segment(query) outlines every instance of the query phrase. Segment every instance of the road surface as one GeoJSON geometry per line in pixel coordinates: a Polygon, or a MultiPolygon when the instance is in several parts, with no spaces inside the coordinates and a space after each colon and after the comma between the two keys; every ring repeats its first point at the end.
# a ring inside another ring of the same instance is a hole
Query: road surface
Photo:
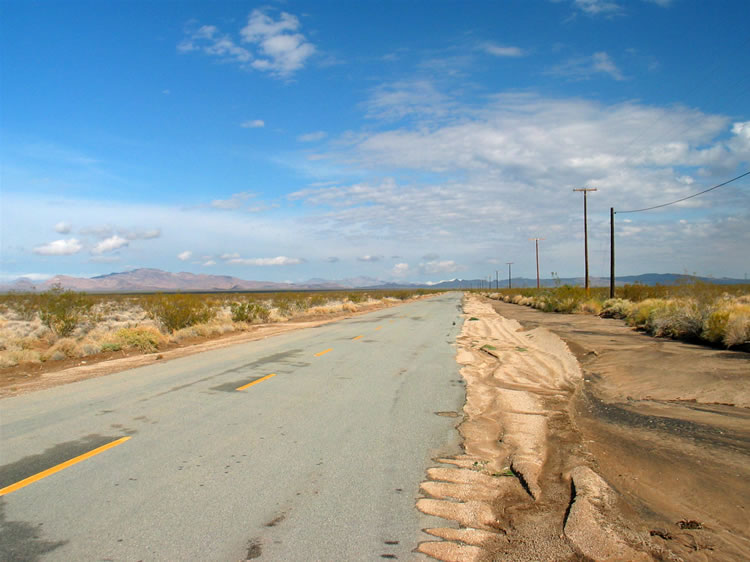
{"type": "Polygon", "coordinates": [[[318,327],[84,381],[0,401],[0,526],[0,557],[4,560],[339,560],[420,559],[413,549],[429,537],[420,531],[437,523],[414,508],[418,488],[435,456],[459,453],[456,418],[435,414],[461,411],[465,393],[455,360],[454,342],[461,326],[460,295],[454,292],[318,327]]]}

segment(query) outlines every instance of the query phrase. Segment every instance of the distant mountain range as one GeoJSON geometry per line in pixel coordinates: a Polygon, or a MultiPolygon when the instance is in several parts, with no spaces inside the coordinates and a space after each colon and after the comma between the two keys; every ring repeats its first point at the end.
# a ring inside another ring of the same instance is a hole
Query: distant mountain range
{"type": "MultiPolygon", "coordinates": [[[[302,283],[282,283],[245,280],[231,276],[196,274],[184,272],[174,273],[156,269],[143,268],[130,271],[114,273],[88,278],[59,275],[37,284],[26,278],[20,278],[10,283],[0,284],[0,292],[12,291],[23,292],[47,290],[58,285],[67,289],[89,292],[193,292],[315,290],[336,290],[362,288],[379,289],[418,288],[447,289],[463,289],[487,287],[487,280],[471,279],[453,279],[430,284],[398,283],[387,282],[367,277],[361,277],[339,280],[330,280],[315,278],[302,283]]],[[[706,283],[729,284],[740,284],[748,282],[740,279],[699,277],[676,274],[650,274],[616,277],[616,284],[620,286],[637,282],[646,285],[670,285],[688,280],[699,280],[706,283]]],[[[559,284],[583,286],[583,277],[576,278],[542,279],[539,283],[544,287],[553,287],[559,284]]],[[[511,284],[515,288],[536,287],[536,279],[518,277],[512,279],[511,284]]],[[[591,277],[590,284],[594,287],[609,285],[609,278],[591,277]]],[[[499,288],[507,288],[507,279],[500,279],[499,288]]],[[[492,280],[491,287],[495,288],[495,280],[492,280]]]]}

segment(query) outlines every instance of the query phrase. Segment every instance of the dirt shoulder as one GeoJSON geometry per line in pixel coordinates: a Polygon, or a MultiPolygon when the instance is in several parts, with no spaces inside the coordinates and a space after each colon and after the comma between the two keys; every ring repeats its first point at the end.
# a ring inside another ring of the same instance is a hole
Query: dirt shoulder
{"type": "Polygon", "coordinates": [[[370,304],[361,306],[359,311],[352,313],[348,312],[321,316],[308,316],[277,324],[261,324],[253,326],[247,331],[235,332],[218,336],[188,340],[178,344],[170,343],[157,352],[145,354],[136,350],[102,353],[79,359],[71,359],[59,361],[50,361],[40,364],[23,364],[13,367],[0,369],[0,398],[21,394],[106,375],[162,361],[167,361],[203,352],[266,338],[292,331],[314,327],[366,314],[371,312],[431,297],[427,295],[402,302],[370,304]]]}
{"type": "Polygon", "coordinates": [[[725,351],[668,340],[655,339],[632,330],[620,321],[584,315],[551,314],[521,306],[486,300],[500,316],[518,321],[524,330],[545,329],[559,336],[576,356],[583,372],[583,383],[571,403],[572,425],[590,457],[587,464],[616,491],[623,526],[642,538],[653,556],[689,560],[731,560],[750,559],[750,415],[750,354],[739,351],[725,351]]]}

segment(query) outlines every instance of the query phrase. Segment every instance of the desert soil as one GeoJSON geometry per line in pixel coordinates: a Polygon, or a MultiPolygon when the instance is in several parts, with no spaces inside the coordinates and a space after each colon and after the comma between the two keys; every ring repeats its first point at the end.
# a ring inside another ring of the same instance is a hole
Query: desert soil
{"type": "Polygon", "coordinates": [[[464,305],[466,316],[457,356],[467,383],[467,400],[459,430],[464,440],[464,455],[440,460],[441,465],[429,471],[416,507],[424,512],[446,518],[446,527],[426,530],[440,540],[422,542],[418,550],[442,560],[750,560],[750,353],[714,349],[654,338],[633,331],[621,321],[588,316],[551,314],[512,304],[468,297],[464,305]]]}

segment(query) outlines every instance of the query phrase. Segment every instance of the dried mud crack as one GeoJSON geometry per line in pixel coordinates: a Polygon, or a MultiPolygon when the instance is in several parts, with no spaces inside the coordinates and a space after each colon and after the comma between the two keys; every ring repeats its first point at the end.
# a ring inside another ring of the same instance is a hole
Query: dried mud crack
{"type": "Polygon", "coordinates": [[[463,420],[458,429],[462,437],[464,453],[456,457],[437,459],[443,466],[429,469],[416,506],[421,512],[446,519],[446,526],[424,530],[437,539],[420,543],[418,551],[443,561],[524,560],[652,560],[648,533],[631,531],[620,515],[621,497],[594,470],[595,462],[586,449],[573,417],[573,399],[581,392],[583,377],[577,360],[559,337],[541,328],[524,332],[518,322],[504,318],[474,297],[467,297],[463,308],[467,318],[458,341],[457,359],[468,388],[463,420]]]}

